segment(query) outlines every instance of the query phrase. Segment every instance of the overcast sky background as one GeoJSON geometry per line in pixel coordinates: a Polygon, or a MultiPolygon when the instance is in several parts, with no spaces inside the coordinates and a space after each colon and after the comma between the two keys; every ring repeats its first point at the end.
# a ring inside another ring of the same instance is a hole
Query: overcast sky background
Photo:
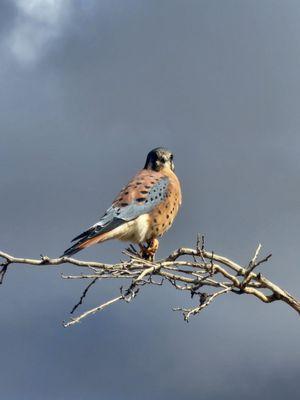
{"type": "MultiPolygon", "coordinates": [[[[73,0],[3,0],[0,5],[0,123],[1,249],[17,256],[38,257],[41,253],[56,257],[69,246],[69,240],[96,221],[119,190],[144,163],[147,152],[158,145],[174,150],[177,173],[183,186],[183,206],[173,227],[161,241],[159,256],[165,256],[177,246],[194,244],[197,232],[205,233],[208,248],[246,264],[258,244],[262,242],[264,254],[273,253],[272,261],[263,267],[265,275],[295,295],[300,296],[299,228],[300,224],[300,77],[300,2],[291,0],[180,0],[73,0]]],[[[0,371],[1,397],[6,400],[57,400],[222,399],[295,399],[299,393],[300,364],[299,317],[284,304],[266,305],[251,297],[229,295],[218,300],[188,325],[170,307],[190,303],[184,294],[165,287],[146,288],[131,304],[120,304],[69,329],[62,328],[61,323],[79,297],[86,282],[61,280],[59,273],[75,271],[69,267],[38,269],[15,265],[0,290],[0,371]]],[[[114,262],[119,261],[124,244],[111,242],[79,253],[78,258],[114,262]]],[[[81,310],[95,306],[118,293],[118,283],[97,282],[81,310]]]]}

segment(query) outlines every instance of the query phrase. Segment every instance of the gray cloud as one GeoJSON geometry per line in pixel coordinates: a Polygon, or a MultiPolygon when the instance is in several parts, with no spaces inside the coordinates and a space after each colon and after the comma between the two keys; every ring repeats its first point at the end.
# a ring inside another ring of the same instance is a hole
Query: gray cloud
{"type": "Polygon", "coordinates": [[[4,42],[11,55],[20,63],[25,65],[35,63],[40,56],[46,46],[53,40],[59,38],[64,24],[71,8],[69,1],[55,0],[32,0],[30,1],[20,0],[13,1],[15,7],[16,17],[13,24],[9,28],[9,30],[5,36],[4,42]]]}

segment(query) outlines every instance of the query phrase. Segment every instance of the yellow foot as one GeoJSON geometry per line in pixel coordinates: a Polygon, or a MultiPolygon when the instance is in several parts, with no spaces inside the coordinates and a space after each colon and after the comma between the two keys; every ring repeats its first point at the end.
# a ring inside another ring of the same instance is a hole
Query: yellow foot
{"type": "Polygon", "coordinates": [[[143,246],[142,244],[139,245],[141,250],[142,256],[145,259],[152,261],[154,260],[155,253],[156,253],[159,247],[159,241],[155,238],[147,242],[147,246],[143,246]]]}

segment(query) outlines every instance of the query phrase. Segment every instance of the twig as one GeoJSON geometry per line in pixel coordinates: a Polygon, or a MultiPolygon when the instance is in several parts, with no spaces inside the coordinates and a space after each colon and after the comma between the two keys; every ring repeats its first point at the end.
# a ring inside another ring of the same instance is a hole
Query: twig
{"type": "Polygon", "coordinates": [[[68,322],[63,322],[63,326],[66,327],[68,327],[74,324],[78,323],[83,319],[90,315],[94,314],[103,310],[103,309],[116,302],[123,299],[123,296],[121,295],[105,303],[98,306],[83,313],[77,317],[73,318],[68,322]]]}
{"type": "Polygon", "coordinates": [[[83,303],[83,300],[86,296],[88,292],[91,287],[91,286],[100,278],[96,277],[87,285],[82,294],[79,301],[75,304],[70,313],[71,314],[73,314],[76,309],[83,303]]]}
{"type": "Polygon", "coordinates": [[[0,284],[2,284],[6,273],[8,268],[8,263],[3,263],[2,266],[0,273],[0,284]]]}
{"type": "Polygon", "coordinates": [[[175,311],[183,311],[184,321],[189,322],[190,317],[193,315],[199,314],[202,310],[208,306],[213,300],[219,296],[228,292],[231,291],[231,288],[226,288],[213,294],[208,296],[204,296],[205,301],[201,302],[200,300],[200,305],[197,307],[190,309],[185,309],[180,307],[174,308],[172,309],[175,311]]]}
{"type": "Polygon", "coordinates": [[[249,263],[247,268],[246,269],[244,274],[244,278],[241,283],[240,288],[242,290],[244,289],[251,280],[252,277],[251,274],[256,267],[265,262],[268,261],[271,256],[271,254],[270,254],[266,257],[258,262],[256,261],[262,246],[260,243],[257,248],[253,257],[249,263]]]}
{"type": "Polygon", "coordinates": [[[65,279],[93,279],[83,292],[78,303],[72,309],[71,314],[82,304],[91,286],[99,279],[106,279],[129,280],[129,285],[126,290],[121,287],[121,294],[114,298],[73,318],[63,325],[67,327],[76,324],[86,317],[99,311],[120,300],[128,302],[134,299],[143,285],[157,285],[161,286],[167,281],[177,290],[189,293],[191,297],[199,298],[199,304],[189,309],[179,307],[175,309],[184,312],[185,320],[188,321],[192,315],[198,314],[220,295],[230,293],[251,295],[265,303],[271,303],[275,301],[282,301],[300,314],[300,302],[289,293],[273,283],[261,274],[254,272],[257,267],[270,260],[271,254],[260,260],[258,259],[261,248],[260,243],[246,268],[230,259],[205,249],[204,235],[197,235],[196,249],[186,248],[180,248],[174,251],[165,259],[152,261],[143,259],[132,245],[124,252],[130,259],[114,264],[108,264],[91,261],[83,261],[67,257],[53,258],[43,256],[39,259],[18,258],[0,251],[0,256],[4,261],[0,264],[2,268],[0,272],[0,281],[1,283],[9,265],[13,268],[13,264],[24,264],[43,268],[47,268],[65,264],[70,264],[78,268],[87,268],[90,273],[77,275],[61,275],[65,279]],[[265,288],[271,293],[266,295],[265,288]]]}

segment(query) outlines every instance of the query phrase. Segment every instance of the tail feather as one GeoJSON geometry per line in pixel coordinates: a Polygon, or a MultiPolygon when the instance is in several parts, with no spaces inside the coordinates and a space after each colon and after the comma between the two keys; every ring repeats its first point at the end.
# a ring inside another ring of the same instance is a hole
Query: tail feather
{"type": "Polygon", "coordinates": [[[66,250],[61,257],[68,256],[68,257],[73,255],[85,248],[97,243],[107,240],[110,233],[116,228],[121,225],[127,221],[118,218],[114,218],[110,223],[105,226],[101,227],[100,225],[96,225],[87,230],[73,239],[72,242],[78,240],[76,243],[66,250]]]}
{"type": "Polygon", "coordinates": [[[85,231],[71,240],[71,242],[74,242],[79,240],[83,238],[86,238],[92,231],[93,233],[93,228],[89,228],[89,229],[85,231]]]}
{"type": "Polygon", "coordinates": [[[73,255],[85,248],[86,248],[92,245],[100,242],[106,239],[104,238],[105,234],[104,234],[88,239],[83,239],[79,241],[65,251],[62,256],[68,256],[68,257],[73,255]]]}
{"type": "Polygon", "coordinates": [[[77,253],[81,250],[78,246],[78,243],[75,244],[66,250],[64,252],[60,257],[69,257],[77,253]]]}

